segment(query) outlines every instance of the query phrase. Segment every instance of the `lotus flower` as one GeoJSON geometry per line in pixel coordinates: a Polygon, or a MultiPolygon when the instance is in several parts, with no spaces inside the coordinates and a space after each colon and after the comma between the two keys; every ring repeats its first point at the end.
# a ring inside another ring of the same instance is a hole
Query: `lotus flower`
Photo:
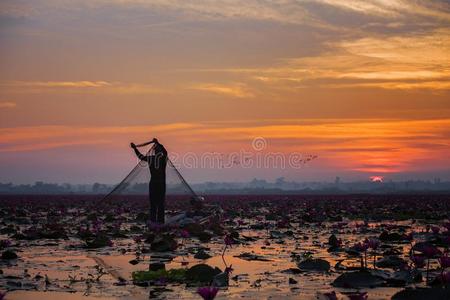
{"type": "Polygon", "coordinates": [[[447,235],[444,239],[443,237],[443,243],[444,243],[448,246],[450,246],[450,234],[448,237],[447,235]]]}
{"type": "Polygon", "coordinates": [[[408,241],[412,241],[414,238],[414,232],[409,232],[408,234],[404,235],[404,239],[408,241]]]}
{"type": "Polygon", "coordinates": [[[428,258],[431,258],[440,253],[439,249],[432,245],[425,245],[423,249],[423,251],[424,255],[428,258]]]}
{"type": "Polygon", "coordinates": [[[166,285],[168,281],[166,277],[161,277],[154,283],[157,285],[161,286],[166,285]]]}
{"type": "Polygon", "coordinates": [[[425,266],[425,259],[424,257],[415,255],[411,257],[411,260],[414,264],[416,268],[421,268],[425,266]]]}
{"type": "Polygon", "coordinates": [[[323,294],[324,297],[328,300],[336,300],[338,299],[335,291],[331,291],[333,292],[328,292],[323,294]]]}
{"type": "Polygon", "coordinates": [[[449,232],[450,230],[450,221],[449,221],[445,223],[443,225],[449,232]]]}
{"type": "Polygon", "coordinates": [[[232,272],[234,269],[233,270],[232,265],[230,265],[230,266],[225,268],[224,272],[228,274],[232,273],[232,272]]]}
{"type": "Polygon", "coordinates": [[[277,225],[279,228],[284,228],[288,226],[289,222],[286,220],[282,220],[278,222],[277,225]]]}
{"type": "Polygon", "coordinates": [[[450,284],[450,272],[442,272],[441,274],[436,277],[436,279],[440,281],[440,282],[446,286],[449,284],[450,284]]]}
{"type": "Polygon", "coordinates": [[[218,292],[219,289],[215,287],[202,287],[197,289],[197,293],[205,300],[213,300],[216,296],[218,292]]]}
{"type": "Polygon", "coordinates": [[[226,235],[224,239],[224,242],[226,246],[230,246],[234,243],[234,239],[229,235],[226,235]]]}
{"type": "Polygon", "coordinates": [[[364,254],[365,255],[361,256],[361,265],[363,268],[367,268],[367,249],[369,248],[369,244],[366,242],[363,243],[359,242],[360,243],[355,243],[353,247],[352,248],[356,251],[361,253],[362,251],[364,254]]]}
{"type": "Polygon", "coordinates": [[[228,247],[231,247],[234,242],[233,238],[229,235],[226,235],[224,239],[225,246],[223,251],[222,254],[222,258],[223,258],[228,247]]]}
{"type": "Polygon", "coordinates": [[[450,267],[450,257],[446,255],[447,256],[444,256],[440,257],[439,261],[442,269],[444,269],[450,267]]]}
{"type": "Polygon", "coordinates": [[[3,249],[8,247],[12,245],[10,244],[12,244],[10,240],[1,240],[0,243],[0,249],[3,249]]]}
{"type": "Polygon", "coordinates": [[[365,245],[367,242],[368,247],[374,250],[375,250],[379,247],[380,243],[381,242],[377,239],[373,238],[369,239],[368,239],[366,243],[365,241],[365,245]]]}
{"type": "Polygon", "coordinates": [[[431,229],[434,234],[438,234],[440,232],[440,228],[437,226],[432,226],[431,229]]]}
{"type": "Polygon", "coordinates": [[[160,224],[155,222],[149,221],[148,221],[147,225],[149,230],[155,232],[160,232],[163,228],[164,227],[160,224]]]}
{"type": "Polygon", "coordinates": [[[188,231],[186,230],[181,230],[180,232],[180,236],[183,238],[189,238],[190,235],[188,231]]]}
{"type": "Polygon", "coordinates": [[[441,279],[443,283],[448,284],[450,283],[450,272],[443,272],[441,275],[441,279]]]}
{"type": "Polygon", "coordinates": [[[369,246],[367,243],[363,243],[359,242],[354,244],[353,249],[358,252],[363,252],[368,251],[366,250],[370,247],[369,246]]]}
{"type": "Polygon", "coordinates": [[[428,258],[426,272],[426,281],[429,282],[429,277],[430,259],[432,258],[440,253],[439,249],[432,245],[425,245],[423,248],[423,254],[428,258]]]}

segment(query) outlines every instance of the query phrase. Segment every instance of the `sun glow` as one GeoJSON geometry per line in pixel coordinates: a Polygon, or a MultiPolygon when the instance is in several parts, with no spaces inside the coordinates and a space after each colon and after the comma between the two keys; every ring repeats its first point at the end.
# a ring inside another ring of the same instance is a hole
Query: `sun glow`
{"type": "Polygon", "coordinates": [[[383,176],[371,176],[370,178],[372,182],[383,182],[383,178],[384,180],[383,176]]]}

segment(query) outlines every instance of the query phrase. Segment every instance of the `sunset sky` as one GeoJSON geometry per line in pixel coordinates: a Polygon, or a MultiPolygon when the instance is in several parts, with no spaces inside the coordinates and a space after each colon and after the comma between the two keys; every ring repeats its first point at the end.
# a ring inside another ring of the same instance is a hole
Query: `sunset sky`
{"type": "Polygon", "coordinates": [[[83,183],[101,182],[112,183],[121,179],[136,161],[129,146],[130,142],[144,142],[156,136],[174,154],[218,152],[224,155],[242,150],[252,150],[252,139],[262,136],[267,142],[266,150],[287,154],[294,152],[319,157],[300,169],[243,169],[238,166],[227,169],[182,168],[183,173],[191,182],[249,180],[255,177],[272,180],[283,175],[290,180],[333,180],[336,175],[345,180],[367,180],[376,175],[392,180],[450,178],[450,1],[426,0],[228,0],[1,0],[0,8],[0,182],[29,183],[36,181],[83,183]]]}

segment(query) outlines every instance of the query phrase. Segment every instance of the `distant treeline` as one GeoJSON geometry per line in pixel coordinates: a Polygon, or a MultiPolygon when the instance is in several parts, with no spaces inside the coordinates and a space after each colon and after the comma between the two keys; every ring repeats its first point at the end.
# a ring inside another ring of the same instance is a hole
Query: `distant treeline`
{"type": "MultiPolygon", "coordinates": [[[[287,181],[281,177],[272,182],[259,179],[254,179],[248,182],[209,182],[193,184],[191,186],[197,193],[202,194],[345,194],[368,193],[378,194],[399,193],[450,193],[450,181],[442,181],[438,179],[431,181],[418,180],[414,181],[378,182],[365,181],[345,182],[341,182],[338,178],[333,182],[303,182],[287,181]]],[[[0,194],[106,194],[112,190],[115,185],[98,183],[90,184],[72,184],[66,183],[62,184],[50,183],[39,181],[32,184],[24,184],[0,183],[0,194]]],[[[136,183],[126,188],[126,194],[148,194],[148,183],[136,183]]],[[[168,186],[168,190],[174,193],[178,191],[178,186],[168,186]]]]}

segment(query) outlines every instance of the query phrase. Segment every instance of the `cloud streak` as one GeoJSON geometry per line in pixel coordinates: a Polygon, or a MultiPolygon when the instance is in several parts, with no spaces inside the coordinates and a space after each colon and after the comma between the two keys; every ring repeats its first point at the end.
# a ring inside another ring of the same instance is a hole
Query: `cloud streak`
{"type": "Polygon", "coordinates": [[[234,97],[239,98],[250,98],[255,96],[253,92],[244,84],[239,83],[226,85],[226,84],[203,83],[201,84],[195,84],[189,87],[189,89],[212,93],[222,95],[234,97]]]}
{"type": "Polygon", "coordinates": [[[89,81],[83,80],[85,81],[5,81],[0,84],[1,87],[10,92],[21,93],[46,93],[51,92],[80,93],[105,93],[128,94],[152,94],[167,93],[168,91],[158,87],[148,84],[119,82],[99,81],[89,81]]]}
{"type": "Polygon", "coordinates": [[[45,81],[28,81],[30,82],[24,81],[16,81],[9,84],[13,86],[24,87],[30,87],[59,88],[96,88],[112,86],[112,83],[104,81],[45,81]]]}
{"type": "Polygon", "coordinates": [[[0,152],[24,152],[38,150],[57,149],[73,145],[83,145],[89,148],[107,147],[109,152],[122,147],[128,143],[130,138],[146,140],[154,136],[163,136],[162,141],[168,145],[170,149],[186,149],[193,148],[198,153],[209,151],[236,152],[242,149],[250,149],[251,142],[254,137],[264,137],[269,143],[268,151],[289,153],[294,152],[318,154],[332,166],[336,166],[344,170],[367,172],[390,173],[412,171],[423,167],[415,163],[419,161],[428,161],[432,164],[447,168],[450,167],[446,159],[449,155],[450,119],[423,120],[304,120],[300,123],[290,120],[270,122],[266,124],[246,126],[228,122],[188,123],[180,123],[146,126],[123,126],[90,127],[48,126],[6,128],[0,129],[0,152]]]}
{"type": "Polygon", "coordinates": [[[357,87],[410,90],[418,89],[439,90],[448,90],[450,85],[450,29],[440,29],[431,33],[423,34],[414,34],[407,36],[375,37],[344,41],[329,44],[328,48],[332,49],[314,56],[286,59],[276,66],[256,68],[209,69],[198,70],[202,72],[217,72],[232,73],[267,84],[269,86],[280,87],[293,84],[309,87],[348,88],[357,87]]]}
{"type": "Polygon", "coordinates": [[[254,0],[241,1],[237,0],[220,1],[208,0],[193,0],[189,1],[179,0],[155,0],[151,1],[143,0],[80,0],[75,3],[67,0],[36,0],[28,4],[12,0],[4,0],[0,7],[0,11],[6,15],[29,17],[35,15],[43,14],[49,11],[93,11],[108,7],[115,7],[120,9],[137,8],[144,10],[175,13],[198,20],[207,20],[224,19],[229,20],[244,19],[296,24],[313,23],[325,23],[326,21],[319,11],[311,9],[311,4],[320,5],[342,11],[378,17],[383,19],[398,18],[406,19],[412,16],[428,18],[436,18],[450,22],[449,4],[445,1],[413,0],[274,0],[270,1],[254,0]]]}
{"type": "Polygon", "coordinates": [[[244,1],[236,0],[219,1],[209,0],[193,0],[189,1],[179,0],[80,0],[75,2],[67,0],[37,0],[28,2],[22,2],[11,0],[5,0],[0,3],[0,15],[22,18],[37,19],[50,16],[59,17],[61,22],[64,22],[68,15],[84,14],[89,15],[113,10],[120,17],[115,19],[137,26],[134,28],[148,28],[148,19],[140,20],[129,20],[129,10],[136,10],[169,17],[167,21],[157,23],[163,27],[176,25],[181,18],[183,22],[248,21],[284,24],[298,26],[307,26],[339,32],[343,30],[350,31],[359,31],[352,26],[329,17],[328,11],[333,10],[339,15],[347,16],[358,15],[378,20],[384,26],[389,26],[383,21],[401,22],[412,24],[423,22],[429,24],[436,24],[450,21],[450,8],[448,2],[439,0],[432,1],[426,0],[274,0],[270,1],[258,0],[248,0],[244,1]]]}
{"type": "Polygon", "coordinates": [[[0,109],[8,109],[15,108],[17,106],[15,102],[0,102],[0,109]]]}
{"type": "Polygon", "coordinates": [[[449,9],[448,3],[440,2],[408,0],[315,0],[318,2],[338,8],[352,11],[364,14],[372,15],[384,18],[392,18],[405,17],[405,15],[413,15],[438,18],[443,20],[450,21],[450,14],[447,10],[449,9]]]}

